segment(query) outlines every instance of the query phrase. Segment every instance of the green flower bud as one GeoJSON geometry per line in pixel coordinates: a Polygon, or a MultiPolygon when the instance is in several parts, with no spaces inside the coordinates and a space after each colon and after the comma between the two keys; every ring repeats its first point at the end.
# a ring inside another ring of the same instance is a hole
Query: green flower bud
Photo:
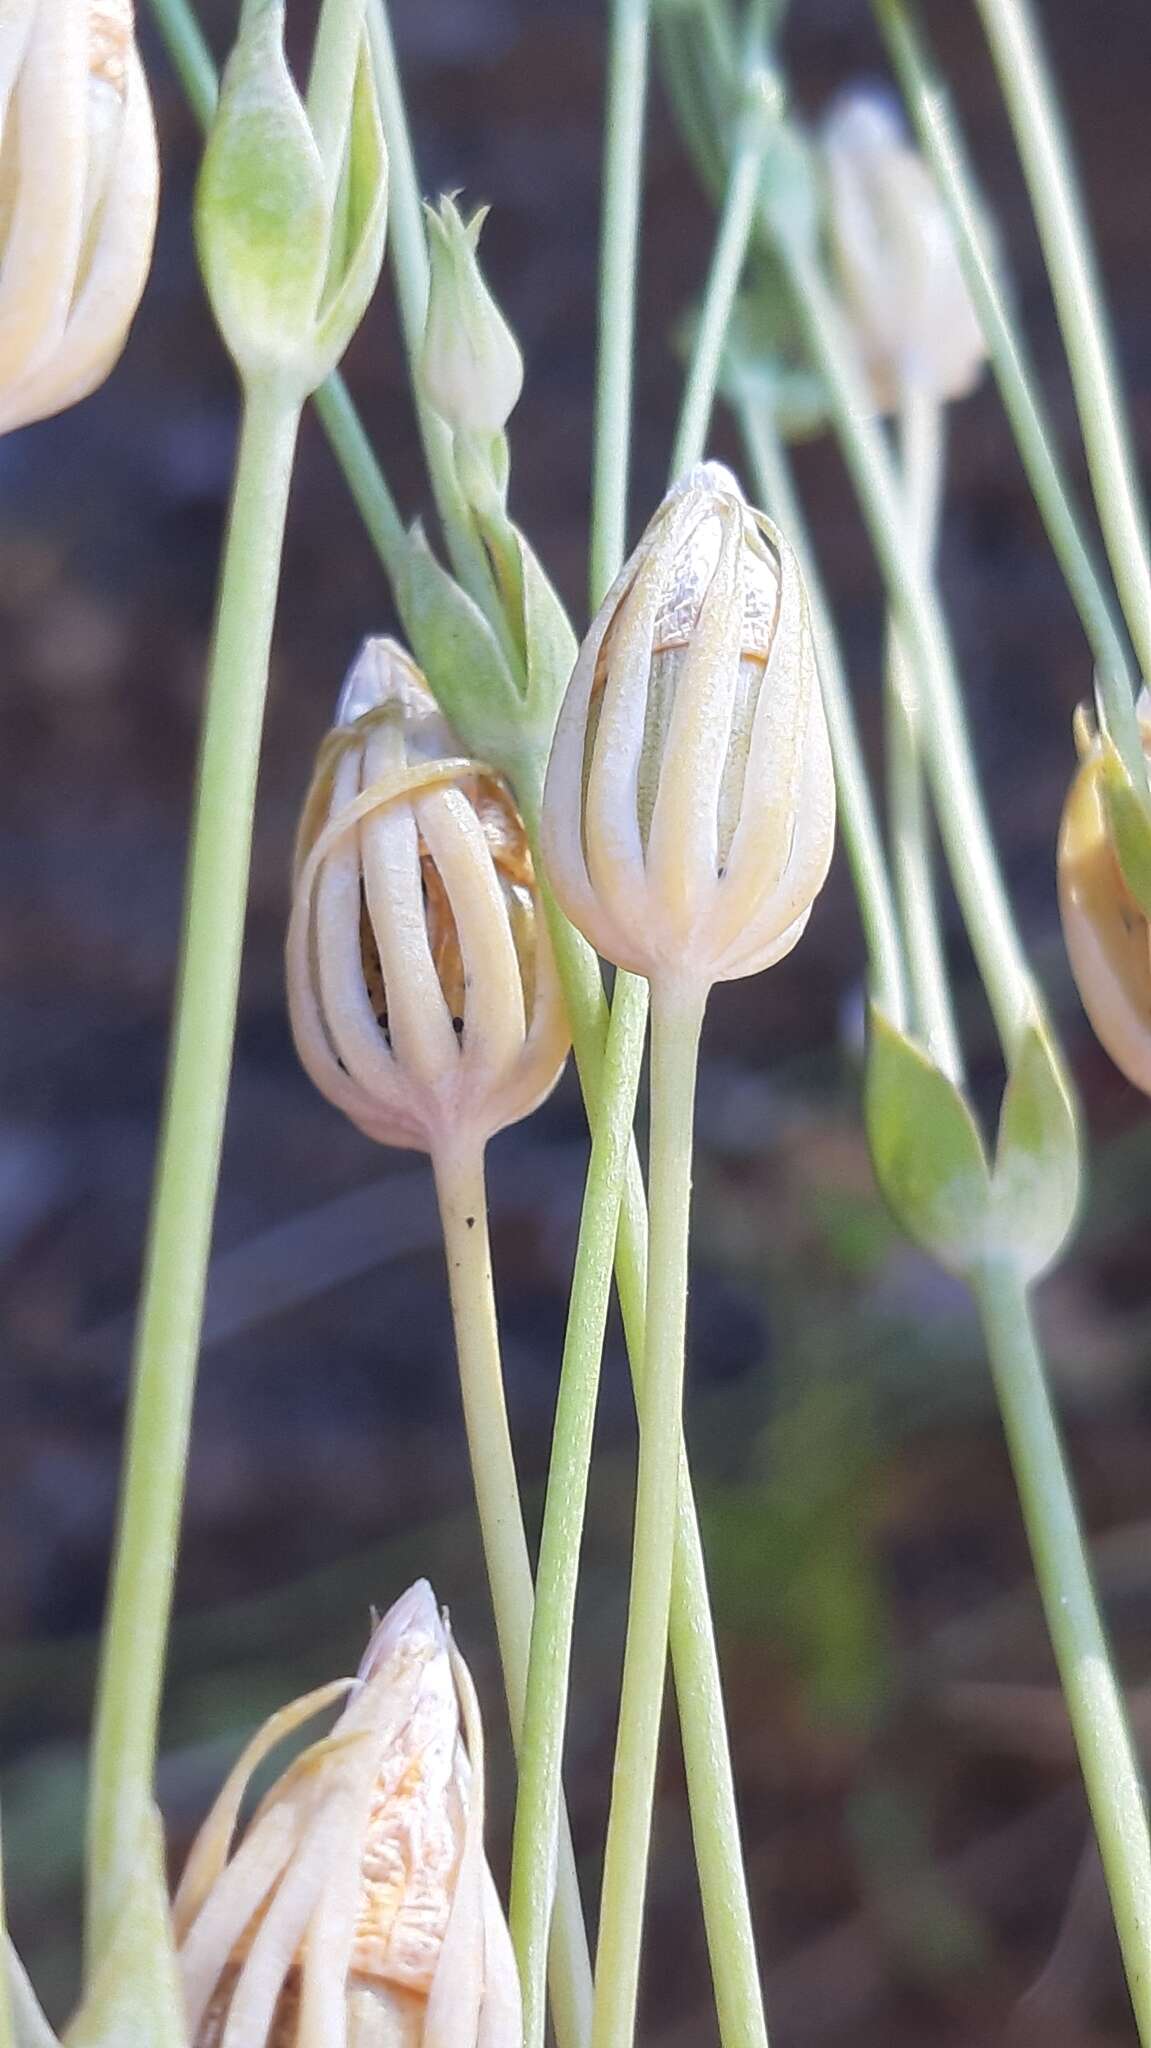
{"type": "Polygon", "coordinates": [[[827,185],[830,252],[843,299],[856,329],[880,408],[893,409],[905,383],[932,392],[940,401],[962,397],[975,386],[986,358],[986,348],[942,202],[925,163],[906,140],[896,108],[885,94],[858,88],[842,94],[823,123],[821,145],[827,185]]]}
{"type": "Polygon", "coordinates": [[[342,177],[329,178],[283,53],[283,0],[267,0],[248,17],[225,70],[219,105],[209,136],[196,197],[197,241],[207,289],[224,339],[243,377],[278,374],[303,398],[335,367],[358,323],[378,279],[386,225],[387,163],[366,47],[356,74],[342,177]]]}
{"type": "Polygon", "coordinates": [[[428,308],[419,368],[421,390],[434,409],[456,433],[486,437],[501,434],[519,398],[523,379],[522,357],[514,337],[490,293],[479,266],[476,251],[487,208],[480,209],[465,223],[451,197],[444,197],[438,211],[427,206],[430,273],[428,308]]]}
{"type": "Polygon", "coordinates": [[[559,718],[545,787],[543,835],[549,878],[566,914],[609,961],[654,980],[688,977],[703,985],[756,972],[782,958],[799,939],[828,868],[834,837],[834,783],[806,596],[796,557],[777,529],[749,507],[730,472],[710,463],[692,471],[662,503],[584,639],[559,718]]]}
{"type": "Polygon", "coordinates": [[[321,750],[301,826],[287,953],[289,1009],[299,1057],[320,1091],[377,1142],[428,1150],[462,1137],[480,1143],[537,1106],[559,1079],[569,1049],[566,1016],[523,826],[505,785],[489,767],[464,756],[412,659],[391,640],[367,641],[346,682],[334,728],[321,750]]]}
{"type": "Polygon", "coordinates": [[[157,204],[158,158],[147,86],[135,44],[130,0],[24,0],[6,13],[0,45],[0,432],[52,415],[83,398],[102,382],[121,353],[150,265],[157,204]]]}
{"type": "Polygon", "coordinates": [[[483,1848],[484,1764],[482,1724],[472,1681],[425,1580],[418,1582],[393,1606],[372,1636],[357,1676],[318,1689],[275,1714],[244,1751],[194,1845],[173,1907],[192,2048],[480,2048],[521,2048],[522,2022],[516,1961],[483,1848]],[[276,1745],[343,1695],[347,1701],[332,1731],[298,1756],[264,1797],[237,1849],[232,1842],[243,1797],[254,1771],[276,1745]]]}

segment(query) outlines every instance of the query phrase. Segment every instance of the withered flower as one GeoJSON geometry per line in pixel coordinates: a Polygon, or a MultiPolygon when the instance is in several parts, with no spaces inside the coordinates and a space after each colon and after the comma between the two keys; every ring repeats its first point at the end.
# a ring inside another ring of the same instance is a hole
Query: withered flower
{"type": "Polygon", "coordinates": [[[397,1602],[374,1633],[356,1678],[322,1688],[274,1714],[240,1758],[194,1844],[173,1908],[192,2048],[521,2048],[522,2030],[516,1962],[483,1847],[484,1776],[482,1727],[472,1681],[423,1580],[397,1602]],[[233,1842],[240,1805],[253,1772],[275,1745],[343,1693],[348,1701],[331,1732],[298,1755],[262,1801],[237,1846],[233,1842]]]}
{"type": "MultiPolygon", "coordinates": [[[[1060,910],[1068,956],[1083,1005],[1096,1034],[1113,1061],[1134,1085],[1151,1095],[1151,926],[1125,881],[1109,830],[1103,794],[1103,748],[1091,715],[1081,708],[1075,719],[1075,739],[1081,762],[1070,787],[1061,822],[1057,859],[1060,910]]],[[[1145,754],[1151,762],[1151,703],[1144,691],[1139,706],[1145,754]]]]}
{"type": "Polygon", "coordinates": [[[908,141],[896,105],[881,92],[855,87],[838,98],[821,126],[821,152],[827,185],[830,255],[844,303],[854,324],[879,406],[887,411],[898,404],[901,391],[909,385],[931,393],[940,402],[959,398],[974,388],[986,358],[986,347],[942,201],[925,162],[908,141]]]}
{"type": "Polygon", "coordinates": [[[0,432],[58,413],[89,394],[106,377],[123,347],[149,268],[157,207],[158,159],[148,90],[135,43],[131,0],[20,0],[6,11],[0,43],[0,432]]]}
{"type": "Polygon", "coordinates": [[[404,650],[387,639],[368,640],[345,684],[336,726],[323,745],[303,815],[287,949],[288,1004],[300,1059],[320,1090],[373,1139],[435,1152],[446,1143],[479,1143],[533,1109],[557,1082],[569,1048],[566,1017],[523,826],[506,785],[489,767],[462,756],[419,671],[404,650]]]}
{"type": "Polygon", "coordinates": [[[653,980],[685,978],[703,985],[756,972],[782,958],[797,942],[828,868],[834,835],[834,783],[805,591],[796,558],[778,529],[748,505],[730,472],[711,462],[694,470],[663,501],[584,639],[560,715],[545,788],[543,836],[550,880],[567,915],[607,960],[653,980]]]}

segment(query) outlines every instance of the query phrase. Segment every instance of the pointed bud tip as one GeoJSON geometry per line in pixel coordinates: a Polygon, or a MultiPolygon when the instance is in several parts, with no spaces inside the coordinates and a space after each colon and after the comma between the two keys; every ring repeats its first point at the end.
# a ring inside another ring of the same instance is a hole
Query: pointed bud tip
{"type": "Polygon", "coordinates": [[[374,1628],[356,1676],[363,1681],[370,1678],[390,1660],[405,1640],[412,1644],[423,1637],[437,1649],[446,1648],[446,1634],[434,1592],[428,1580],[420,1578],[402,1594],[374,1628]]]}

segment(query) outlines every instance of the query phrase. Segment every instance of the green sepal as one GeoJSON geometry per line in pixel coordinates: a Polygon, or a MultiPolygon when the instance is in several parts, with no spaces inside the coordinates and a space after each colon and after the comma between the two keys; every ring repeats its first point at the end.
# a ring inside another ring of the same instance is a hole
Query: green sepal
{"type": "Polygon", "coordinates": [[[526,724],[531,732],[539,733],[541,746],[549,748],[559,708],[578,655],[578,641],[562,602],[526,538],[517,528],[523,596],[523,636],[527,669],[527,685],[524,710],[526,724]]]}
{"type": "Polygon", "coordinates": [[[158,1812],[151,1806],[143,1818],[130,1876],[105,1949],[98,1962],[80,2008],[65,2032],[62,2048],[157,2048],[189,2048],[183,2003],[171,1927],[168,1891],[165,1878],[162,1828],[158,1812]]]}
{"type": "Polygon", "coordinates": [[[770,222],[773,235],[786,245],[814,254],[819,242],[823,212],[823,192],[813,147],[793,122],[781,118],[765,156],[762,187],[762,208],[770,222]]]}
{"type": "Polygon", "coordinates": [[[337,227],[333,227],[328,269],[328,282],[314,342],[314,383],[319,384],[338,363],[360,322],[378,283],[386,236],[388,191],[388,160],[366,33],[356,70],[346,152],[336,204],[337,227]]]}
{"type": "Polygon", "coordinates": [[[436,559],[418,522],[410,530],[407,557],[396,600],[416,658],[438,702],[467,747],[499,770],[523,753],[523,705],[519,689],[492,627],[478,606],[436,559]]]}
{"type": "Polygon", "coordinates": [[[1147,791],[1138,789],[1112,740],[1101,735],[1102,759],[1101,791],[1110,839],[1126,885],[1145,915],[1151,920],[1151,816],[1147,791]]]}
{"type": "Polygon", "coordinates": [[[210,129],[196,192],[195,223],[199,257],[213,311],[230,352],[244,375],[300,370],[311,354],[314,327],[328,263],[331,219],[321,159],[283,52],[283,0],[268,0],[248,17],[225,68],[218,107],[210,129]]]}
{"type": "Polygon", "coordinates": [[[1045,1025],[1038,1021],[1027,1025],[1011,1065],[1001,1108],[992,1182],[992,1211],[989,1246],[1012,1254],[1022,1278],[1033,1281],[1055,1261],[1074,1224],[1080,1196],[1080,1151],[1076,1109],[1071,1089],[1045,1025]]]}
{"type": "Polygon", "coordinates": [[[778,264],[768,256],[756,257],[752,287],[738,299],[726,335],[721,371],[721,389],[732,404],[766,404],[781,435],[791,442],[821,434],[827,426],[830,409],[826,383],[811,364],[794,313],[792,301],[778,264]]]}
{"type": "Polygon", "coordinates": [[[984,1242],[991,1198],[991,1174],[978,1126],[960,1089],[920,1048],[872,1004],[865,1086],[865,1116],[872,1158],[879,1185],[893,1213],[909,1236],[950,1270],[967,1272],[984,1242]]]}

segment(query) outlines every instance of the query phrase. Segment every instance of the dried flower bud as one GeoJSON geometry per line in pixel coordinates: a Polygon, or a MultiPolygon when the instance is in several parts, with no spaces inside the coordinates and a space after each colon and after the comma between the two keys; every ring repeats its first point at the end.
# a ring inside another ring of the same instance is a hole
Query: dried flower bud
{"type": "Polygon", "coordinates": [[[962,397],[974,387],[986,358],[986,347],[938,191],[922,158],[907,142],[896,107],[884,93],[855,88],[837,99],[822,126],[822,153],[826,173],[831,256],[844,301],[856,327],[880,408],[891,409],[907,383],[925,390],[942,401],[962,397]]]}
{"type": "MultiPolygon", "coordinates": [[[[1113,1061],[1132,1083],[1151,1095],[1151,925],[1126,883],[1109,831],[1103,792],[1103,748],[1090,715],[1081,707],[1074,725],[1080,765],[1070,787],[1061,822],[1057,858],[1060,910],[1068,956],[1083,1005],[1096,1034],[1113,1061]]],[[[1139,707],[1145,754],[1151,762],[1151,706],[1144,691],[1139,707]]]]}
{"type": "Polygon", "coordinates": [[[796,558],[776,528],[747,505],[733,476],[715,463],[695,470],[665,499],[594,620],[580,651],[557,727],[545,792],[544,839],[550,879],[566,914],[609,961],[653,979],[689,977],[704,984],[753,973],[785,956],[800,936],[831,859],[835,789],[805,592],[796,558]]]}
{"type": "Polygon", "coordinates": [[[427,318],[420,359],[420,383],[429,402],[455,432],[491,436],[502,432],[520,396],[524,371],[519,348],[481,273],[476,251],[488,208],[481,208],[465,224],[450,196],[441,199],[439,211],[427,206],[430,272],[427,318]]]}
{"type": "Polygon", "coordinates": [[[387,639],[366,642],[345,684],[336,726],[321,750],[301,826],[287,956],[289,1002],[297,1050],[315,1084],[365,1132],[380,1142],[435,1151],[449,1140],[479,1143],[529,1112],[552,1090],[569,1049],[565,1012],[522,823],[503,782],[493,771],[461,754],[421,674],[402,649],[387,639]]]}
{"type": "Polygon", "coordinates": [[[484,1773],[482,1728],[473,1685],[425,1581],[419,1581],[396,1603],[374,1633],[356,1679],[329,1685],[273,1715],[240,1758],[194,1844],[173,1908],[192,2048],[476,2048],[521,2048],[522,2027],[516,1963],[483,1848],[484,1773]],[[345,1692],[349,1700],[330,1734],[300,1754],[267,1794],[234,1853],[232,1842],[242,1797],[255,1770],[275,1745],[345,1692]]]}
{"type": "Polygon", "coordinates": [[[147,276],[155,226],[158,180],[157,150],[147,87],[134,40],[131,0],[24,0],[6,21],[0,53],[0,432],[49,416],[84,398],[103,381],[121,352],[147,276]]]}

